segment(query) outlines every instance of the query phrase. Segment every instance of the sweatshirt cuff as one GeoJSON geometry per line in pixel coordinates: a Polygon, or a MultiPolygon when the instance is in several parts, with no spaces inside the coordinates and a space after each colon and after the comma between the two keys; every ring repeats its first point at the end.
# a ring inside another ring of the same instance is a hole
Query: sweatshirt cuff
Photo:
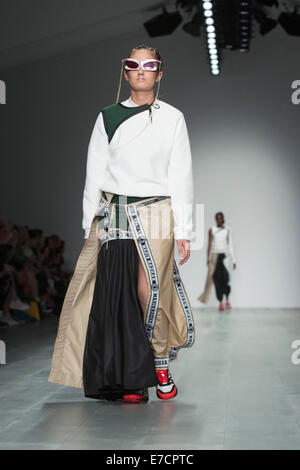
{"type": "Polygon", "coordinates": [[[175,240],[182,239],[190,240],[193,238],[191,232],[184,229],[185,228],[178,227],[174,227],[174,238],[175,240]]]}

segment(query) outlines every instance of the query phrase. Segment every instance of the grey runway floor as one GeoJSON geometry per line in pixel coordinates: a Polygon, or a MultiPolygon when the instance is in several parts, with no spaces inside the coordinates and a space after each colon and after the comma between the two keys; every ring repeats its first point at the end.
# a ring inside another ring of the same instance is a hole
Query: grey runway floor
{"type": "Polygon", "coordinates": [[[61,386],[47,381],[57,327],[57,318],[48,318],[37,324],[29,324],[0,329],[0,337],[7,344],[7,365],[0,365],[0,449],[239,449],[300,449],[300,366],[292,363],[292,342],[300,338],[300,310],[236,310],[222,313],[209,309],[194,312],[196,331],[196,341],[193,349],[180,351],[178,361],[171,365],[171,370],[178,386],[179,394],[173,401],[163,402],[157,399],[154,388],[150,389],[150,400],[148,404],[140,405],[104,402],[85,398],[81,389],[61,386]]]}

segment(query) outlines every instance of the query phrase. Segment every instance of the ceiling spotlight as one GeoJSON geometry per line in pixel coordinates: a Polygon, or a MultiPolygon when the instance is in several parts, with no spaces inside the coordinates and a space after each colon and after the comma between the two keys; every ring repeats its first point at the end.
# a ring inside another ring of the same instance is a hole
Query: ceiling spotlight
{"type": "Polygon", "coordinates": [[[284,30],[290,35],[296,36],[300,36],[300,15],[297,11],[296,6],[295,9],[293,13],[289,13],[285,12],[281,13],[278,19],[278,21],[284,30]]]}
{"type": "Polygon", "coordinates": [[[168,35],[174,32],[182,21],[182,18],[179,12],[168,13],[164,7],[163,9],[163,13],[158,15],[144,23],[143,24],[150,37],[154,37],[159,36],[168,35]]]}
{"type": "Polygon", "coordinates": [[[253,11],[255,19],[259,23],[260,27],[260,31],[261,35],[265,35],[266,34],[276,27],[277,23],[277,21],[271,18],[267,17],[267,16],[263,11],[256,8],[253,11]]]}
{"type": "Polygon", "coordinates": [[[199,37],[201,33],[202,18],[201,13],[202,12],[196,12],[193,17],[191,21],[184,24],[182,28],[182,30],[195,37],[199,37]]]}

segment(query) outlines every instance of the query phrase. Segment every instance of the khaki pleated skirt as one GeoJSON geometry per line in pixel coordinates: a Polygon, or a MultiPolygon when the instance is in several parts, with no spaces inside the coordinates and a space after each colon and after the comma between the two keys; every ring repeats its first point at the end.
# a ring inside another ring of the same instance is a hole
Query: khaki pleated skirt
{"type": "MultiPolygon", "coordinates": [[[[159,350],[160,332],[163,317],[167,319],[168,330],[167,353],[169,362],[176,360],[180,349],[189,348],[194,344],[195,334],[193,315],[189,299],[174,258],[174,223],[170,196],[145,197],[133,202],[127,202],[119,212],[119,222],[116,223],[117,207],[113,201],[114,194],[106,192],[102,196],[99,206],[94,216],[89,236],[80,254],[62,306],[48,381],[64,385],[83,388],[83,367],[89,320],[94,297],[100,250],[110,250],[109,244],[124,238],[135,244],[137,254],[144,268],[148,286],[148,301],[142,308],[142,320],[147,340],[151,346],[154,337],[159,350]],[[121,218],[129,225],[122,225],[121,218]],[[104,224],[102,228],[99,215],[104,224]]],[[[105,313],[99,302],[97,314],[101,317],[105,313]]]]}

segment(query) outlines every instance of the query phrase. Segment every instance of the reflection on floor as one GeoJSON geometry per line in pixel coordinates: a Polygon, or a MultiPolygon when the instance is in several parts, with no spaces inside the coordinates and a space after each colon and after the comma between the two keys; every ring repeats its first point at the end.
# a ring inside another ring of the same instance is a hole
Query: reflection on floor
{"type": "Polygon", "coordinates": [[[140,405],[104,402],[85,398],[81,389],[60,386],[47,381],[58,320],[52,317],[39,324],[20,325],[16,327],[0,328],[0,338],[6,342],[7,352],[7,364],[0,366],[0,449],[221,449],[300,449],[300,366],[292,363],[292,342],[300,338],[300,310],[251,310],[241,309],[220,313],[209,308],[194,312],[196,327],[196,341],[193,349],[181,351],[177,362],[172,364],[171,370],[180,392],[172,402],[162,402],[156,398],[154,388],[150,389],[150,400],[148,404],[140,405]]]}

